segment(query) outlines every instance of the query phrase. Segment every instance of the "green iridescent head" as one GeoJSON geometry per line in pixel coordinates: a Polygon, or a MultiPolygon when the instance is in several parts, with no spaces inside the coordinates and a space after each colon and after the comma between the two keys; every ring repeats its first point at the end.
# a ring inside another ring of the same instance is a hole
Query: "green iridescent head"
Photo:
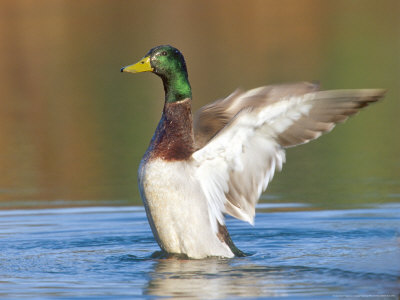
{"type": "Polygon", "coordinates": [[[191,88],[188,79],[186,64],[183,56],[179,50],[169,45],[163,45],[151,49],[144,57],[144,58],[135,64],[121,68],[121,72],[126,72],[137,73],[150,71],[161,77],[164,85],[165,95],[165,102],[176,102],[187,98],[191,98],[191,88]]]}

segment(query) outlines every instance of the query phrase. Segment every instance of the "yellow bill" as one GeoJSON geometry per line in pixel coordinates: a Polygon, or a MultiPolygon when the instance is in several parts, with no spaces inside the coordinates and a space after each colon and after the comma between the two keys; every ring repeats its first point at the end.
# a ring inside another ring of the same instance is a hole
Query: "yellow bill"
{"type": "Polygon", "coordinates": [[[136,73],[142,72],[153,71],[153,69],[150,64],[150,58],[151,57],[147,56],[143,58],[143,59],[136,63],[125,67],[121,68],[121,72],[125,72],[136,73]]]}

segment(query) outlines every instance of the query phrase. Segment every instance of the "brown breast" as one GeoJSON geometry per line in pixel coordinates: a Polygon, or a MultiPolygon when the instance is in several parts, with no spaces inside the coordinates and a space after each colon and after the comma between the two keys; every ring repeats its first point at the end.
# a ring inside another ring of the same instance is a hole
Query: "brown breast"
{"type": "Polygon", "coordinates": [[[150,157],[148,158],[160,158],[171,161],[188,159],[194,151],[194,140],[191,107],[191,99],[186,99],[173,103],[165,103],[162,116],[147,152],[150,157]]]}

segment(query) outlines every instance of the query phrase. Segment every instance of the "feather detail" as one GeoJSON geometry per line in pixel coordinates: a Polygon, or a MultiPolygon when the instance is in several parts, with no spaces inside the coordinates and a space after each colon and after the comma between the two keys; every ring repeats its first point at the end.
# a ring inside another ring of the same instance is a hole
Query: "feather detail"
{"type": "Polygon", "coordinates": [[[191,99],[184,99],[184,100],[171,103],[165,103],[163,113],[146,154],[154,158],[161,158],[168,161],[176,161],[189,159],[194,150],[194,141],[192,125],[191,103],[191,99]]]}
{"type": "Polygon", "coordinates": [[[261,87],[246,91],[238,89],[224,99],[220,99],[202,107],[195,113],[193,123],[194,121],[194,133],[197,150],[202,147],[216,134],[224,127],[244,108],[251,108],[264,107],[280,100],[285,97],[300,95],[318,90],[318,85],[313,83],[303,82],[302,83],[275,85],[261,87]]]}
{"type": "Polygon", "coordinates": [[[195,143],[198,150],[192,154],[195,167],[195,175],[208,202],[209,216],[214,232],[218,232],[217,224],[224,225],[224,213],[254,224],[255,206],[262,192],[266,189],[276,170],[281,170],[285,157],[284,147],[289,147],[304,143],[317,138],[323,133],[331,130],[336,123],[342,122],[365,106],[380,99],[384,94],[385,90],[352,90],[318,91],[316,85],[305,83],[262,87],[245,92],[237,90],[225,99],[219,100],[200,109],[195,118],[195,143]]]}

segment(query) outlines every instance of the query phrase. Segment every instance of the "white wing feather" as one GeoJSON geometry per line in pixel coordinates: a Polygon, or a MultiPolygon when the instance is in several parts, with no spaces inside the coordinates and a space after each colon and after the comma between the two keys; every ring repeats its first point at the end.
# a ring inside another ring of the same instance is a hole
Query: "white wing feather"
{"type": "Polygon", "coordinates": [[[223,225],[225,213],[253,224],[255,212],[255,206],[262,192],[266,189],[276,170],[281,170],[285,157],[284,147],[289,147],[308,142],[331,130],[336,123],[342,122],[370,103],[378,101],[385,94],[385,90],[353,90],[315,91],[315,86],[303,83],[301,84],[262,87],[245,92],[238,91],[224,100],[220,100],[201,109],[198,118],[198,131],[202,141],[207,141],[207,135],[201,136],[203,128],[207,129],[205,121],[212,121],[214,117],[222,119],[229,115],[229,111],[238,111],[230,121],[221,129],[201,148],[192,154],[193,161],[195,165],[195,175],[208,202],[210,221],[214,230],[218,231],[218,223],[223,225]]]}
{"type": "Polygon", "coordinates": [[[217,220],[222,226],[227,205],[236,212],[236,217],[253,224],[254,216],[254,207],[261,193],[266,189],[276,170],[281,170],[285,157],[285,152],[276,140],[276,136],[288,128],[298,119],[310,110],[311,104],[306,102],[312,98],[314,94],[307,94],[302,96],[285,99],[263,108],[254,109],[250,108],[244,109],[206,145],[192,155],[197,167],[195,173],[209,206],[209,214],[214,230],[217,231],[217,220]],[[227,198],[232,192],[236,201],[232,204],[227,198]]]}

